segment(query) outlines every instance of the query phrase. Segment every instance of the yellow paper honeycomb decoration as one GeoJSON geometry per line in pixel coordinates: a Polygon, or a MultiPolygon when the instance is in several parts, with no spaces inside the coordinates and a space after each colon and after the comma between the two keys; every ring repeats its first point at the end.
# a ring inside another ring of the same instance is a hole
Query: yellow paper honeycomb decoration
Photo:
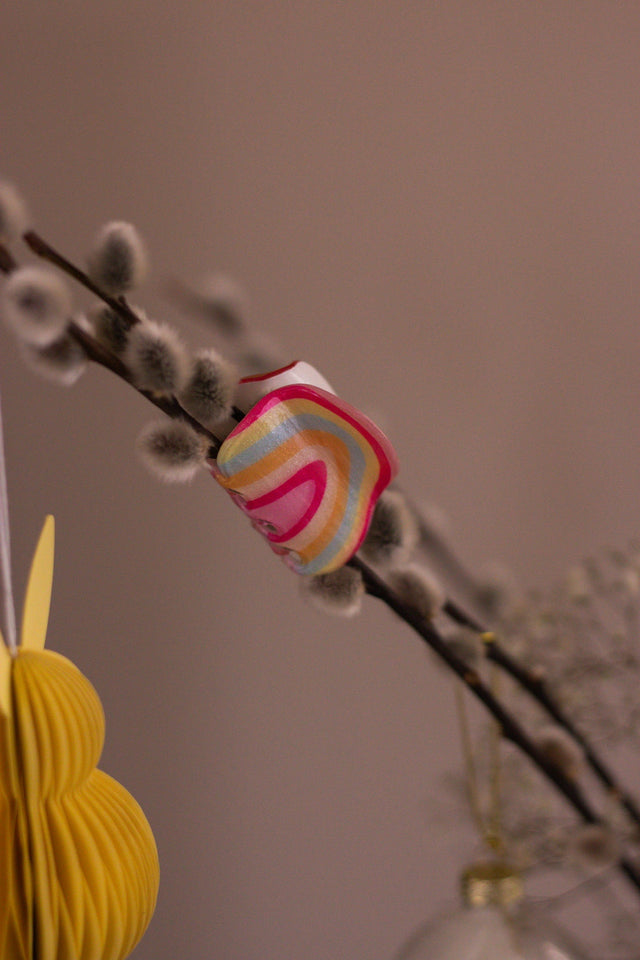
{"type": "Polygon", "coordinates": [[[4,960],[124,960],[140,940],[153,914],[159,884],[159,867],[155,842],[149,825],[138,803],[119,783],[97,768],[104,740],[104,713],[94,687],[66,657],[44,649],[52,582],[54,531],[53,517],[47,518],[35,553],[25,599],[20,645],[12,652],[0,641],[0,957],[4,960]]]}

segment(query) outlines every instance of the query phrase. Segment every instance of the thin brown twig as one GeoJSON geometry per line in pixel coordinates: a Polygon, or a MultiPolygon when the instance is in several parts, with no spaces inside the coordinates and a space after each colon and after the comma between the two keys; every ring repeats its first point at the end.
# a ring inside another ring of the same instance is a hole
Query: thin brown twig
{"type": "MultiPolygon", "coordinates": [[[[461,679],[473,695],[483,703],[499,726],[502,736],[516,745],[546,777],[586,823],[600,824],[600,819],[576,783],[565,776],[558,766],[549,760],[530,737],[520,723],[497,699],[478,674],[455,653],[428,620],[399,597],[384,580],[356,555],[348,562],[361,572],[367,593],[381,600],[413,629],[423,640],[461,679]]],[[[635,888],[640,892],[640,874],[635,867],[627,858],[623,857],[618,860],[618,867],[635,888]]]]}
{"type": "Polygon", "coordinates": [[[495,633],[489,631],[452,601],[445,603],[445,612],[458,623],[479,633],[484,643],[487,659],[493,662],[514,679],[549,715],[560,726],[564,728],[581,748],[585,761],[608,792],[616,798],[634,822],[640,826],[640,807],[631,794],[620,785],[612,772],[549,691],[543,679],[534,672],[521,665],[502,645],[495,633]]]}
{"type": "Polygon", "coordinates": [[[24,241],[29,248],[36,256],[49,262],[71,277],[104,302],[116,313],[131,325],[139,323],[140,319],[123,298],[113,297],[101,288],[83,271],[57,251],[34,230],[29,230],[23,236],[24,241]]]}
{"type": "MultiPolygon", "coordinates": [[[[140,323],[141,319],[127,302],[124,296],[113,297],[92,280],[90,276],[61,254],[34,230],[29,230],[23,236],[23,240],[35,255],[49,262],[71,277],[100,299],[125,321],[130,327],[140,323]]],[[[211,437],[219,447],[219,440],[185,412],[175,397],[169,407],[156,403],[153,394],[143,391],[139,391],[172,417],[186,420],[198,432],[211,437]]],[[[244,418],[244,412],[234,406],[231,412],[233,417],[237,420],[244,418]]],[[[117,374],[123,376],[117,369],[104,363],[117,374]]]]}

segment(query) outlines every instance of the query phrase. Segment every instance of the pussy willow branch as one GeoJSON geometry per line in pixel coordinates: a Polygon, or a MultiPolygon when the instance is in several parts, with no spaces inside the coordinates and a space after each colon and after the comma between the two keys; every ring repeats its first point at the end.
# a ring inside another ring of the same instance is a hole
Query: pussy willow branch
{"type": "MultiPolygon", "coordinates": [[[[445,612],[454,620],[480,634],[484,642],[486,657],[514,679],[550,717],[570,735],[582,749],[584,760],[608,793],[621,804],[635,824],[640,828],[640,807],[632,796],[617,781],[613,774],[555,699],[542,678],[518,663],[501,644],[497,636],[485,626],[481,625],[477,614],[472,614],[450,599],[445,606],[445,612]]],[[[419,544],[430,562],[436,562],[443,572],[475,609],[482,610],[483,604],[478,601],[480,591],[476,580],[439,532],[424,516],[418,507],[403,493],[405,499],[418,526],[419,544]]],[[[168,290],[178,302],[201,317],[205,312],[210,321],[210,311],[206,309],[208,302],[201,294],[179,283],[173,283],[168,290]]],[[[228,333],[232,326],[228,318],[217,321],[218,327],[228,333]]],[[[284,365],[288,358],[279,355],[275,359],[275,366],[284,365]]],[[[236,331],[245,325],[235,321],[236,331]]]]}
{"type": "MultiPolygon", "coordinates": [[[[176,398],[154,393],[137,386],[128,369],[121,359],[110,351],[87,331],[70,318],[67,325],[67,331],[83,349],[88,359],[109,370],[125,382],[142,396],[172,419],[182,420],[190,425],[195,431],[209,442],[208,457],[215,457],[220,447],[220,440],[182,407],[176,398]]],[[[132,324],[141,322],[139,318],[125,302],[111,297],[94,284],[89,277],[55,251],[31,230],[24,238],[34,252],[47,251],[40,255],[62,269],[101,299],[113,310],[132,324]]],[[[9,250],[0,243],[0,272],[8,275],[18,267],[18,263],[9,250]]]]}
{"type": "MultiPolygon", "coordinates": [[[[104,302],[131,327],[141,322],[139,317],[123,297],[114,298],[107,293],[89,277],[90,276],[62,255],[34,230],[29,230],[23,236],[24,241],[34,254],[57,267],[104,302]]],[[[171,404],[175,410],[174,414],[160,404],[156,404],[170,416],[185,420],[198,432],[211,438],[219,448],[219,440],[194,419],[181,407],[176,398],[172,398],[171,404]]],[[[240,419],[244,416],[244,412],[232,407],[232,414],[240,419]]],[[[154,402],[154,394],[138,390],[154,402]]],[[[121,376],[120,369],[108,367],[121,376]]],[[[97,359],[93,355],[90,359],[97,359]]],[[[120,363],[120,368],[125,367],[120,363]]]]}
{"type": "Polygon", "coordinates": [[[582,749],[584,758],[599,780],[613,796],[624,808],[636,824],[640,825],[640,807],[629,793],[617,783],[615,777],[595,751],[586,738],[567,716],[555,700],[550,695],[543,680],[537,677],[519,665],[498,642],[494,634],[486,634],[486,657],[500,666],[522,685],[547,711],[552,718],[569,732],[582,749]]]}
{"type": "MultiPolygon", "coordinates": [[[[635,824],[640,828],[640,807],[632,796],[617,781],[614,775],[552,695],[543,679],[517,662],[501,644],[498,637],[485,626],[481,625],[477,614],[471,614],[457,603],[448,600],[444,611],[454,620],[480,634],[484,640],[486,656],[515,680],[550,717],[569,734],[582,749],[584,760],[608,793],[621,804],[635,824]]],[[[418,507],[403,493],[405,499],[418,526],[420,546],[430,562],[435,562],[462,596],[480,611],[484,605],[478,601],[480,591],[476,580],[439,532],[424,516],[418,507]]],[[[205,312],[210,321],[210,311],[206,309],[208,302],[200,293],[175,282],[170,288],[170,292],[177,301],[201,317],[205,312]]],[[[228,333],[232,326],[227,319],[218,320],[217,326],[228,333]]],[[[288,361],[285,356],[277,356],[274,366],[283,365],[288,361]]],[[[236,328],[243,328],[242,324],[236,322],[236,328]]]]}
{"type": "MultiPolygon", "coordinates": [[[[472,614],[453,601],[448,601],[444,610],[452,619],[480,634],[484,640],[486,656],[520,685],[559,726],[563,727],[582,749],[584,760],[608,793],[621,804],[635,824],[640,828],[640,807],[632,796],[617,781],[613,774],[555,699],[542,678],[518,663],[501,644],[497,636],[480,623],[478,615],[472,614]]],[[[420,546],[431,563],[435,562],[454,585],[457,591],[470,602],[474,610],[482,611],[483,604],[477,602],[480,591],[476,580],[443,537],[423,515],[419,508],[403,493],[405,499],[418,526],[420,546]]],[[[175,300],[201,317],[205,312],[210,321],[210,311],[204,309],[209,302],[202,295],[181,284],[173,283],[169,289],[175,300]]],[[[228,334],[232,326],[227,318],[217,321],[217,326],[228,334]]],[[[285,356],[276,356],[275,366],[283,365],[288,361],[285,356]]],[[[236,321],[236,329],[244,329],[244,325],[236,321]]]]}
{"type": "MultiPolygon", "coordinates": [[[[483,703],[498,724],[503,737],[516,745],[547,778],[587,824],[599,824],[600,819],[576,783],[565,776],[557,765],[550,761],[530,737],[518,721],[501,703],[475,670],[458,657],[429,621],[409,605],[402,601],[386,582],[356,555],[349,563],[360,570],[368,594],[381,600],[413,629],[422,639],[458,676],[474,696],[483,703]]],[[[618,860],[619,868],[636,889],[640,892],[640,874],[627,858],[623,857],[618,860]]]]}
{"type": "Polygon", "coordinates": [[[109,370],[119,377],[146,399],[171,418],[181,420],[189,424],[195,431],[209,442],[208,457],[215,457],[220,447],[219,439],[183,408],[175,397],[162,395],[137,387],[131,376],[127,367],[121,360],[106,349],[94,337],[72,320],[68,323],[68,331],[83,348],[88,358],[109,370]]]}
{"type": "MultiPolygon", "coordinates": [[[[586,823],[600,823],[599,818],[576,784],[564,776],[557,766],[548,760],[517,721],[484,683],[478,673],[458,658],[430,623],[404,602],[375,572],[357,556],[349,562],[361,571],[367,591],[371,596],[378,597],[410,626],[460,678],[468,688],[486,707],[499,725],[503,736],[518,746],[559,791],[586,823]]],[[[183,409],[175,397],[162,397],[137,387],[125,364],[72,320],[68,330],[86,352],[88,358],[110,370],[170,417],[185,420],[200,434],[210,441],[210,455],[215,456],[219,447],[219,440],[183,409]]],[[[123,299],[110,297],[82,271],[59,253],[34,231],[28,231],[23,240],[36,255],[50,262],[88,289],[131,325],[141,320],[123,299]]],[[[499,645],[492,634],[492,642],[486,644],[487,656],[508,672],[526,689],[582,744],[585,739],[576,734],[548,695],[543,685],[515,662],[499,645]]],[[[452,602],[448,602],[445,609],[451,617],[482,633],[480,625],[452,602]]],[[[624,803],[624,792],[617,787],[611,775],[596,758],[595,769],[605,784],[624,803]]],[[[640,875],[629,861],[622,857],[618,866],[640,892],[640,875]]],[[[0,244],[0,271],[9,273],[18,266],[10,252],[0,244]]],[[[585,754],[593,765],[594,753],[586,744],[585,754]]],[[[638,811],[631,802],[631,811],[638,811]]]]}
{"type": "Polygon", "coordinates": [[[584,759],[596,777],[610,794],[620,803],[634,822],[640,827],[640,807],[632,796],[617,781],[614,775],[594,749],[582,732],[578,729],[549,691],[543,679],[523,666],[503,647],[495,633],[485,628],[473,617],[452,601],[448,601],[445,606],[445,612],[458,623],[479,633],[483,640],[487,659],[493,662],[514,679],[548,714],[557,724],[565,729],[582,749],[584,759]]]}

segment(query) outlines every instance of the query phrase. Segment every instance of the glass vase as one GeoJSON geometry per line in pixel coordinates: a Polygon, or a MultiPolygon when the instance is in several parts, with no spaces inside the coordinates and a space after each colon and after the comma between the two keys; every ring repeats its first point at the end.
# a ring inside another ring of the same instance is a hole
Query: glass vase
{"type": "Polygon", "coordinates": [[[407,941],[393,960],[590,960],[582,947],[573,942],[552,920],[540,906],[529,906],[523,896],[522,883],[516,871],[504,863],[491,861],[472,865],[462,876],[463,903],[459,908],[426,923],[407,941]]]}

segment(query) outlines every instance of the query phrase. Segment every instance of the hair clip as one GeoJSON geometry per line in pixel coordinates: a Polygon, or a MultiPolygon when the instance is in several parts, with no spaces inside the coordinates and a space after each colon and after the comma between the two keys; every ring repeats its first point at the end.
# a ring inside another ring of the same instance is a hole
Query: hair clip
{"type": "Polygon", "coordinates": [[[284,562],[298,574],[315,575],[337,570],[352,557],[364,539],[376,501],[398,471],[397,459],[391,443],[367,416],[335,395],[327,381],[309,364],[298,362],[265,375],[243,379],[240,383],[235,403],[247,413],[224,440],[215,461],[210,461],[211,472],[284,562]]]}

